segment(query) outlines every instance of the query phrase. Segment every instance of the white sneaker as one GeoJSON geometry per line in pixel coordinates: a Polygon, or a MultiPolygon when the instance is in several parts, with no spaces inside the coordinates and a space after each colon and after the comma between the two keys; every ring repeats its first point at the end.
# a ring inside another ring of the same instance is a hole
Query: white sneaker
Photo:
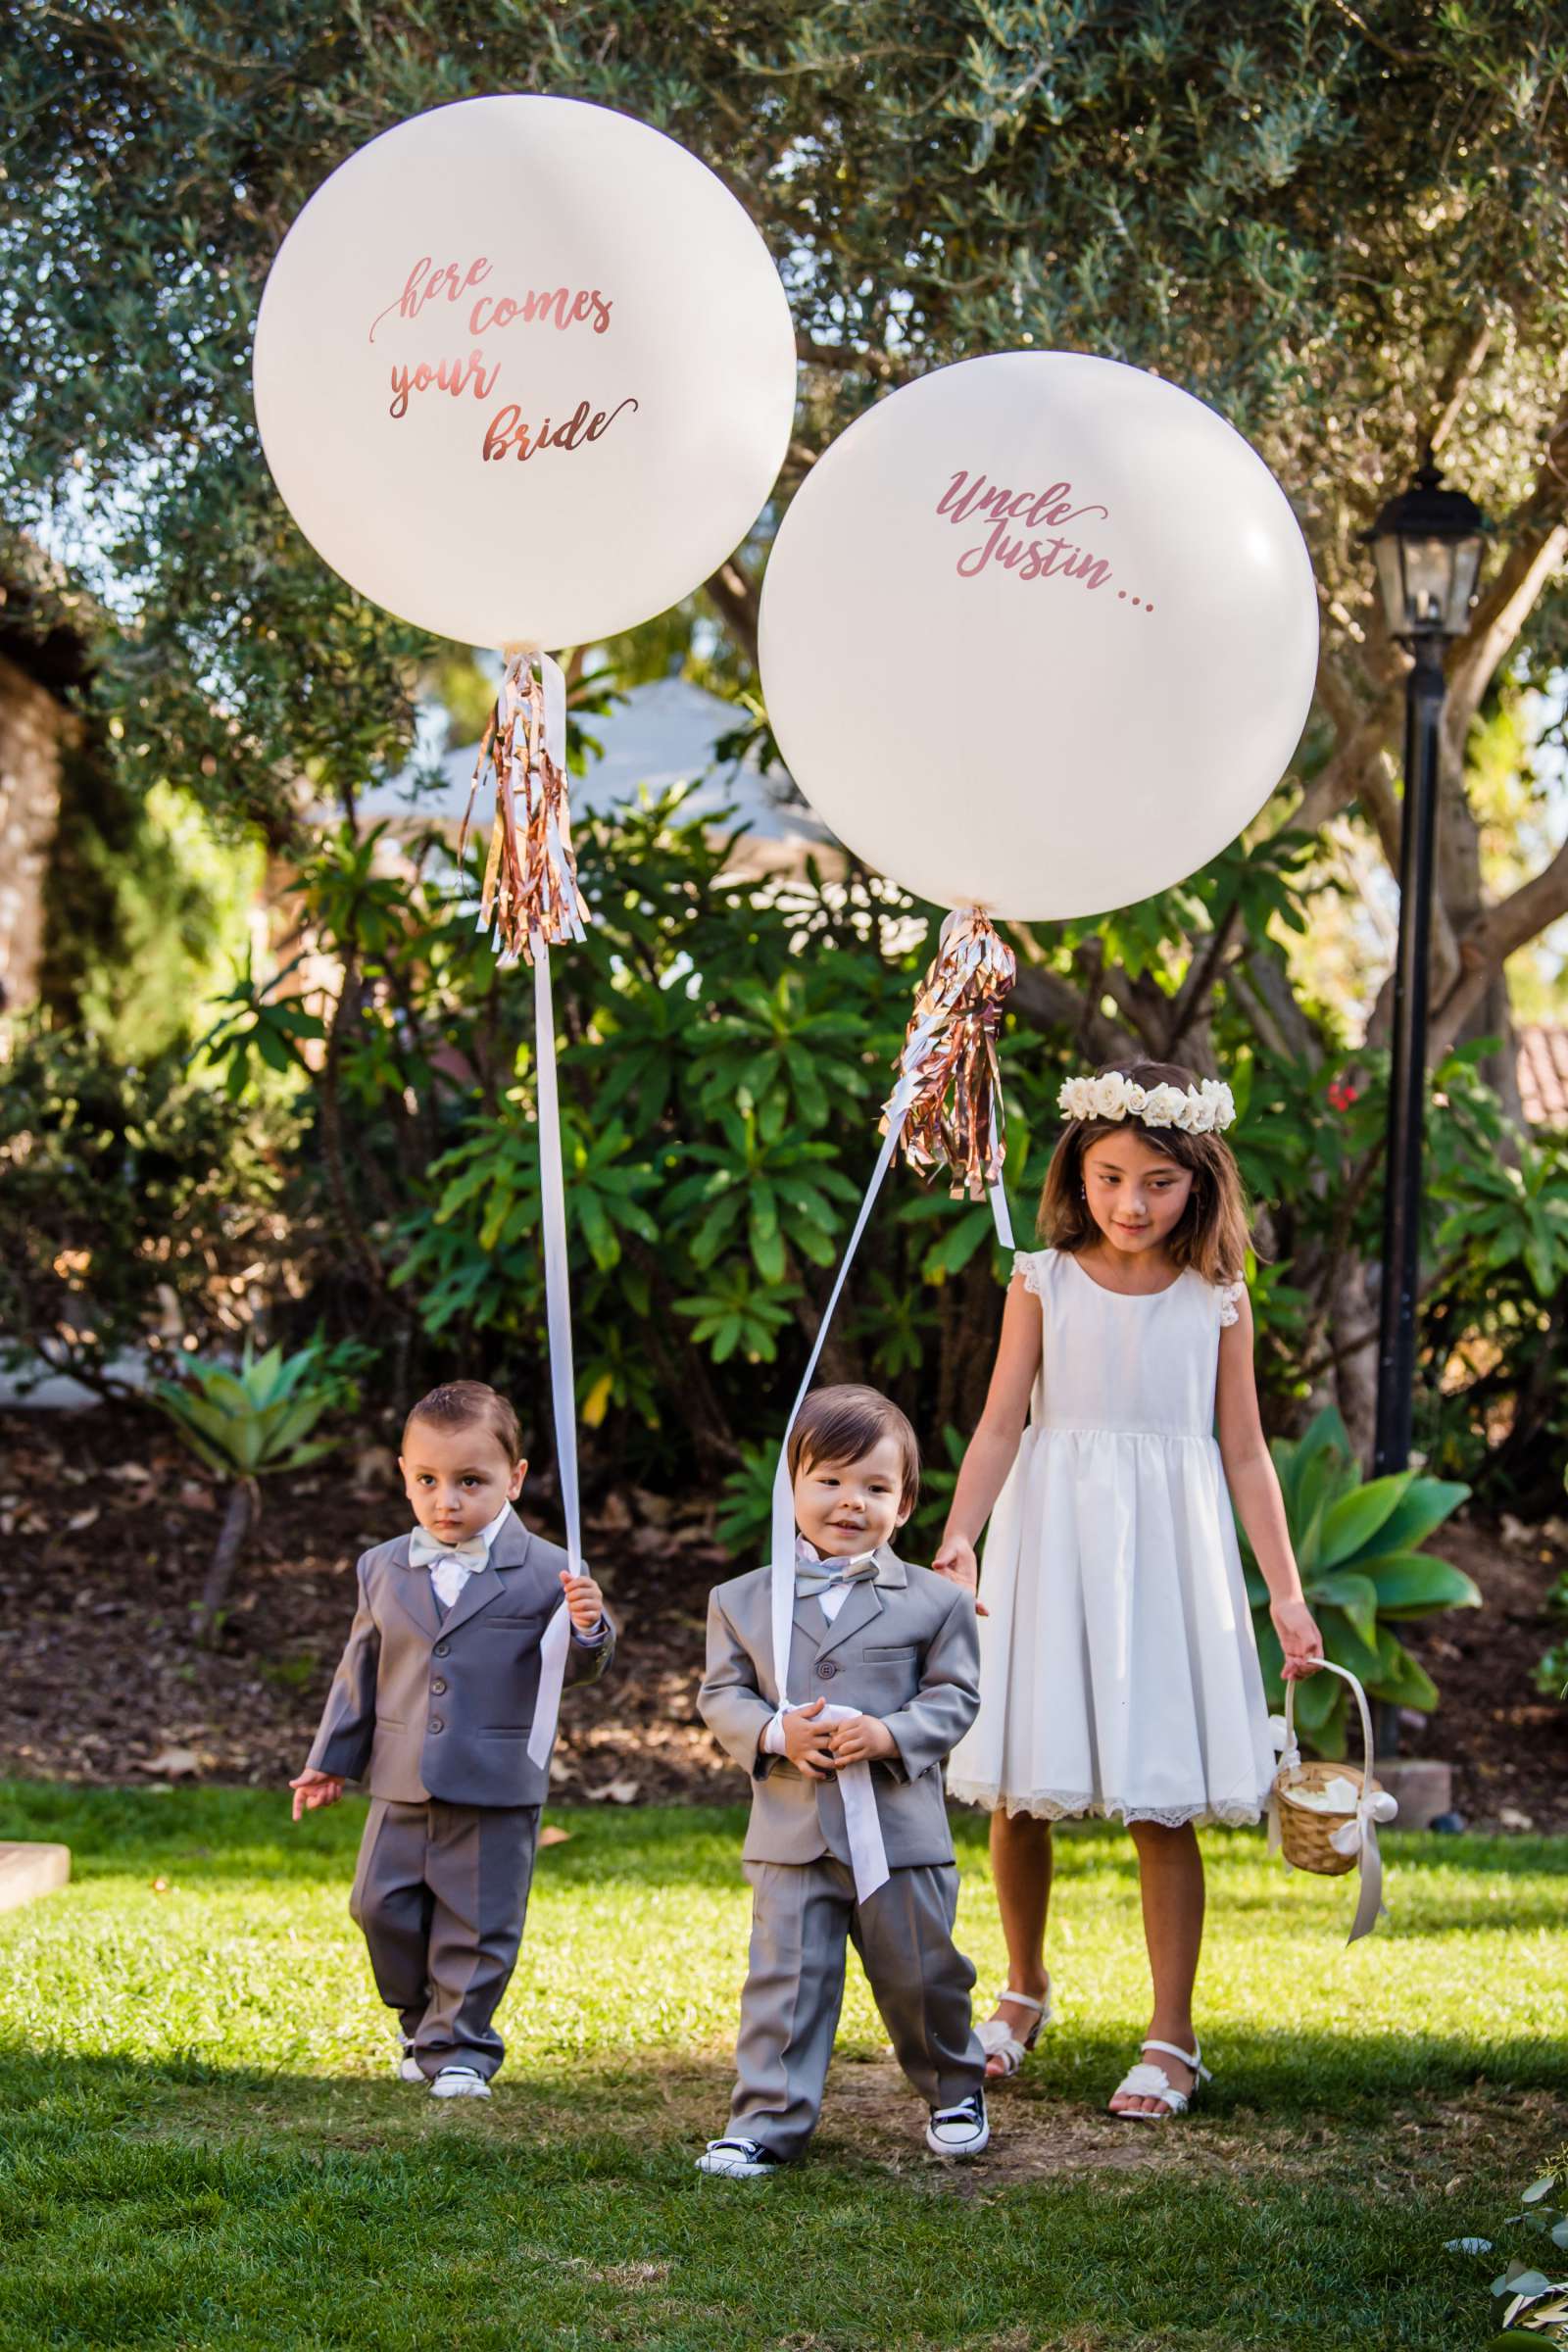
{"type": "Polygon", "coordinates": [[[989,2143],[990,2130],[983,2090],[978,2091],[953,2107],[932,2110],[925,2136],[927,2146],[937,2155],[952,2158],[970,2158],[981,2154],[989,2143]]]}
{"type": "Polygon", "coordinates": [[[414,2041],[405,2039],[400,2044],[400,2054],[394,2062],[394,2073],[397,2080],[411,2083],[418,2083],[426,2080],[414,2054],[415,2046],[414,2041]]]}
{"type": "Polygon", "coordinates": [[[489,2082],[473,2069],[462,2066],[446,2066],[429,2082],[430,2096],[438,2098],[471,2097],[488,2099],[491,2095],[489,2082]]]}
{"type": "Polygon", "coordinates": [[[705,2154],[696,2160],[696,2169],[710,2176],[734,2179],[759,2179],[772,2177],[782,2169],[781,2160],[761,2144],[748,2138],[727,2137],[709,2141],[705,2154]]]}

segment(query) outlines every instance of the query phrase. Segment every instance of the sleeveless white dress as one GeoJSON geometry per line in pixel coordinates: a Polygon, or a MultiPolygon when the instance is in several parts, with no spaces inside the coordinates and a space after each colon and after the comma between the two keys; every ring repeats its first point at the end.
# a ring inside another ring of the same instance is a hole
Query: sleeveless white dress
{"type": "Polygon", "coordinates": [[[1043,1357],[1018,1456],[994,1511],[983,1556],[980,1715],[949,1761],[949,1792],[963,1801],[1048,1818],[1091,1813],[1162,1824],[1255,1822],[1263,1814],[1276,1761],[1234,1523],[1213,1426],[1220,1328],[1236,1320],[1239,1287],[1216,1289],[1190,1268],[1162,1293],[1135,1298],[1106,1291],[1069,1254],[1047,1250],[1014,1259],[1042,1312],[1043,1357]]]}

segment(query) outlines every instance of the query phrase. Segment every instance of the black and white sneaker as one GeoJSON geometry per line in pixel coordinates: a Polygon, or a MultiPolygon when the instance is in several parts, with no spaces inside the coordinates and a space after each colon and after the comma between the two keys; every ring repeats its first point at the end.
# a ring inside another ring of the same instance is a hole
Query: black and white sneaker
{"type": "Polygon", "coordinates": [[[980,2155],[989,2144],[990,2129],[983,2090],[977,2091],[953,2107],[932,2109],[925,2136],[928,2148],[937,2155],[949,2158],[968,2158],[980,2155]]]}
{"type": "Polygon", "coordinates": [[[394,2072],[399,2081],[409,2083],[420,2083],[425,2079],[415,2055],[415,2043],[411,2040],[405,2039],[401,2042],[399,2058],[394,2062],[394,2072]]]}
{"type": "Polygon", "coordinates": [[[782,2169],[780,2159],[766,2147],[749,2138],[725,2137],[710,2141],[704,2154],[696,2160],[698,2171],[711,2176],[734,2179],[760,2179],[773,2176],[782,2169]]]}
{"type": "Polygon", "coordinates": [[[470,2097],[488,2099],[491,2095],[489,2082],[472,2068],[449,2064],[441,2069],[429,2083],[429,2095],[438,2098],[470,2097]]]}

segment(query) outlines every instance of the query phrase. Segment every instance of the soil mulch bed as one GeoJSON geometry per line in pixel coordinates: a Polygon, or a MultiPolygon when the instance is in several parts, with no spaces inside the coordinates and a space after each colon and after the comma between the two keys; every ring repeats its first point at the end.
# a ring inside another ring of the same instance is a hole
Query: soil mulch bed
{"type": "MultiPolygon", "coordinates": [[[[79,1413],[0,1413],[0,1776],[142,1785],[184,1778],[282,1786],[302,1763],[353,1611],[357,1555],[409,1522],[390,1448],[369,1443],[338,1463],[265,1483],[263,1517],[239,1571],[233,1604],[215,1649],[196,1644],[190,1628],[224,1497],[152,1412],[103,1407],[79,1413]]],[[[568,1694],[553,1778],[560,1796],[609,1801],[740,1800],[746,1785],[696,1717],[707,1591],[734,1568],[710,1535],[710,1514],[634,1491],[586,1515],[584,1543],[621,1630],[616,1669],[603,1685],[568,1694]]],[[[1568,1834],[1568,1708],[1537,1693],[1533,1671],[1564,1623],[1547,1612],[1547,1592],[1568,1564],[1562,1522],[1544,1532],[1467,1522],[1445,1531],[1439,1547],[1482,1587],[1486,1607],[1400,1629],[1444,1694],[1440,1713],[1404,1746],[1454,1763],[1457,1804],[1473,1828],[1568,1834]]],[[[532,1480],[522,1505],[532,1524],[554,1531],[553,1496],[532,1480]]]]}

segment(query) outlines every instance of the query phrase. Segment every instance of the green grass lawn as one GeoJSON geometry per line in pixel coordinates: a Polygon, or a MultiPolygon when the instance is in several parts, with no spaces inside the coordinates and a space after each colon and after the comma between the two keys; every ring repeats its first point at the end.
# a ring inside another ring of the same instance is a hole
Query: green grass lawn
{"type": "MultiPolygon", "coordinates": [[[[345,1902],[362,1808],[351,1804],[291,1830],[282,1796],[244,1791],[126,1793],[0,1787],[0,1838],[62,1838],[74,1850],[75,1884],[0,1921],[0,2346],[373,2346],[375,2352],[624,2346],[635,2352],[885,2352],[983,2346],[994,2352],[1427,2347],[1451,2352],[1489,2336],[1493,2263],[1443,2253],[1446,2238],[1497,2231],[1514,2193],[1568,2135],[1568,1841],[1390,1838],[1393,1924],[1348,1953],[1350,1883],[1303,1880],[1267,1861],[1255,1835],[1210,1838],[1211,1924],[1200,2003],[1215,2089],[1187,2123],[1140,2132],[1100,2113],[1143,2026],[1143,1953],[1129,1846],[1098,1829],[1063,1837],[1053,1951],[1062,2022],[1017,2086],[996,2099],[994,2154],[964,2171],[925,2155],[918,2105],[892,2069],[864,1984],[855,1968],[824,2126],[808,2162],[760,2188],[701,2180],[692,2156],[722,2124],[747,1914],[737,1812],[575,1810],[555,1815],[570,1838],[542,1853],[523,1958],[501,2019],[513,2050],[491,2104],[439,2105],[389,2079],[390,2039],[345,1902]]],[[[961,1935],[988,1993],[1002,1978],[980,1822],[964,1817],[961,1935]]]]}

